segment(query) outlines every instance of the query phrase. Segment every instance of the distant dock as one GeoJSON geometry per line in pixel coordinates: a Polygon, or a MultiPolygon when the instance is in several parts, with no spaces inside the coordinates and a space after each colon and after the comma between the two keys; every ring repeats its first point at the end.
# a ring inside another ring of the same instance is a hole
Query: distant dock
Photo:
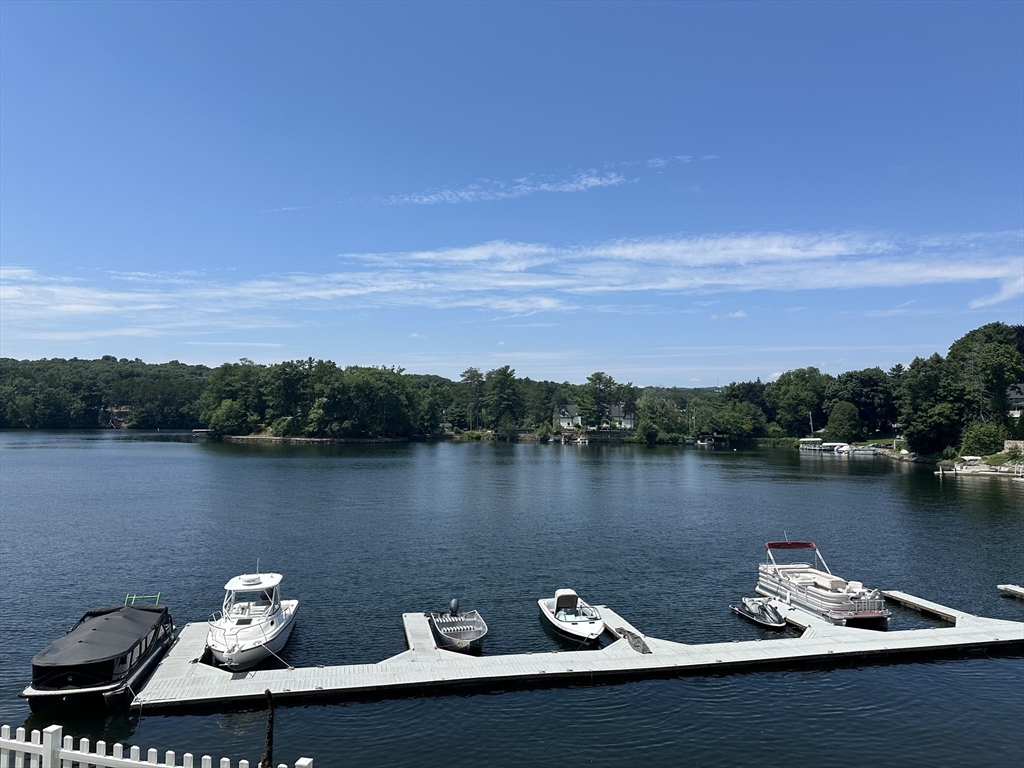
{"type": "Polygon", "coordinates": [[[374,664],[366,664],[232,672],[201,663],[208,628],[206,622],[186,624],[169,651],[131,705],[149,711],[201,706],[224,707],[259,703],[269,688],[278,700],[322,697],[401,696],[416,692],[444,692],[466,687],[503,688],[558,682],[601,682],[659,676],[703,674],[805,664],[837,663],[851,659],[894,659],[1024,645],[1024,623],[980,617],[900,592],[885,592],[886,597],[923,612],[937,615],[954,626],[885,632],[837,626],[778,601],[772,601],[788,622],[804,630],[801,637],[703,644],[685,644],[647,636],[611,609],[599,606],[614,641],[600,650],[471,656],[437,648],[425,613],[405,613],[402,617],[409,650],[374,664]]]}

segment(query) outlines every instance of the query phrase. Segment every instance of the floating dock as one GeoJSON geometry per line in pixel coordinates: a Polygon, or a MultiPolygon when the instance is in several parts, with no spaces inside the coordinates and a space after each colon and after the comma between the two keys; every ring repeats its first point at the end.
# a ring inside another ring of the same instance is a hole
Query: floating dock
{"type": "Polygon", "coordinates": [[[402,617],[409,650],[375,664],[344,665],[233,672],[201,663],[208,629],[206,623],[187,623],[149,680],[131,704],[146,711],[205,706],[218,707],[262,702],[268,689],[278,700],[309,699],[320,696],[344,697],[402,695],[418,692],[437,692],[467,686],[501,688],[563,682],[596,682],[660,676],[703,674],[805,664],[838,663],[842,660],[956,653],[971,650],[1024,645],[1024,623],[979,617],[893,590],[884,595],[913,609],[939,616],[954,626],[886,632],[839,626],[776,600],[771,601],[788,622],[802,629],[801,637],[703,644],[685,644],[647,636],[608,607],[598,606],[614,641],[600,650],[471,656],[437,648],[426,613],[405,613],[402,617]]]}
{"type": "Polygon", "coordinates": [[[1002,585],[997,585],[997,588],[1003,592],[1006,596],[1013,597],[1024,600],[1024,590],[1021,586],[1009,584],[1002,585]]]}

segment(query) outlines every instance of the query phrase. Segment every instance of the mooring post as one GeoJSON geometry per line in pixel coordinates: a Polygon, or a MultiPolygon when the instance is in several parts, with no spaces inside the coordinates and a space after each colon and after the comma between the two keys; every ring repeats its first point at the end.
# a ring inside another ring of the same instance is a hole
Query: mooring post
{"type": "Polygon", "coordinates": [[[265,693],[267,698],[268,708],[268,713],[265,742],[265,750],[260,761],[260,768],[274,768],[273,755],[274,704],[273,697],[270,690],[266,688],[265,693]]]}

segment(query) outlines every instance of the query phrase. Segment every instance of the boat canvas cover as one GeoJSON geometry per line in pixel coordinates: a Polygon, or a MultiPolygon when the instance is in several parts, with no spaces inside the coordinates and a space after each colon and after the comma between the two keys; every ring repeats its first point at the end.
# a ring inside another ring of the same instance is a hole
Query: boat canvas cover
{"type": "Polygon", "coordinates": [[[816,545],[812,542],[808,541],[770,541],[765,544],[766,549],[817,549],[816,545]]]}
{"type": "Polygon", "coordinates": [[[167,606],[141,605],[137,606],[99,608],[89,611],[69,633],[53,642],[45,649],[34,656],[32,660],[33,667],[64,667],[72,665],[81,665],[114,660],[129,653],[138,642],[163,622],[168,613],[167,606]]]}

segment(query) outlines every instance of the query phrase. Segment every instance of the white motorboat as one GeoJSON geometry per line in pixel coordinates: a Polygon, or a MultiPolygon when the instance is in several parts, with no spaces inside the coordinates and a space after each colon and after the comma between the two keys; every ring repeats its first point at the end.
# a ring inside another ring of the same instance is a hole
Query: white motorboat
{"type": "Polygon", "coordinates": [[[459,651],[475,651],[481,647],[483,637],[487,634],[488,628],[486,623],[477,610],[459,612],[459,602],[457,598],[451,601],[449,610],[444,612],[433,612],[429,614],[432,628],[439,641],[439,647],[459,651]]]}
{"type": "Polygon", "coordinates": [[[847,581],[832,574],[814,543],[807,541],[771,541],[766,543],[767,561],[759,565],[756,592],[764,597],[772,597],[811,613],[816,614],[837,625],[861,624],[887,626],[891,613],[884,605],[884,599],[879,590],[866,589],[860,581],[847,581]],[[773,553],[778,550],[812,550],[821,568],[805,562],[789,563],[777,563],[773,553]]]}
{"type": "Polygon", "coordinates": [[[273,573],[240,574],[227,582],[221,611],[217,611],[210,617],[207,644],[215,660],[229,669],[240,670],[251,667],[268,657],[279,653],[287,642],[294,627],[298,604],[298,600],[280,600],[281,574],[273,573]]]}
{"type": "Polygon", "coordinates": [[[538,603],[542,614],[549,622],[555,631],[567,638],[585,643],[591,643],[597,641],[606,628],[598,610],[581,599],[573,589],[558,589],[553,598],[539,599],[538,603]]]}

